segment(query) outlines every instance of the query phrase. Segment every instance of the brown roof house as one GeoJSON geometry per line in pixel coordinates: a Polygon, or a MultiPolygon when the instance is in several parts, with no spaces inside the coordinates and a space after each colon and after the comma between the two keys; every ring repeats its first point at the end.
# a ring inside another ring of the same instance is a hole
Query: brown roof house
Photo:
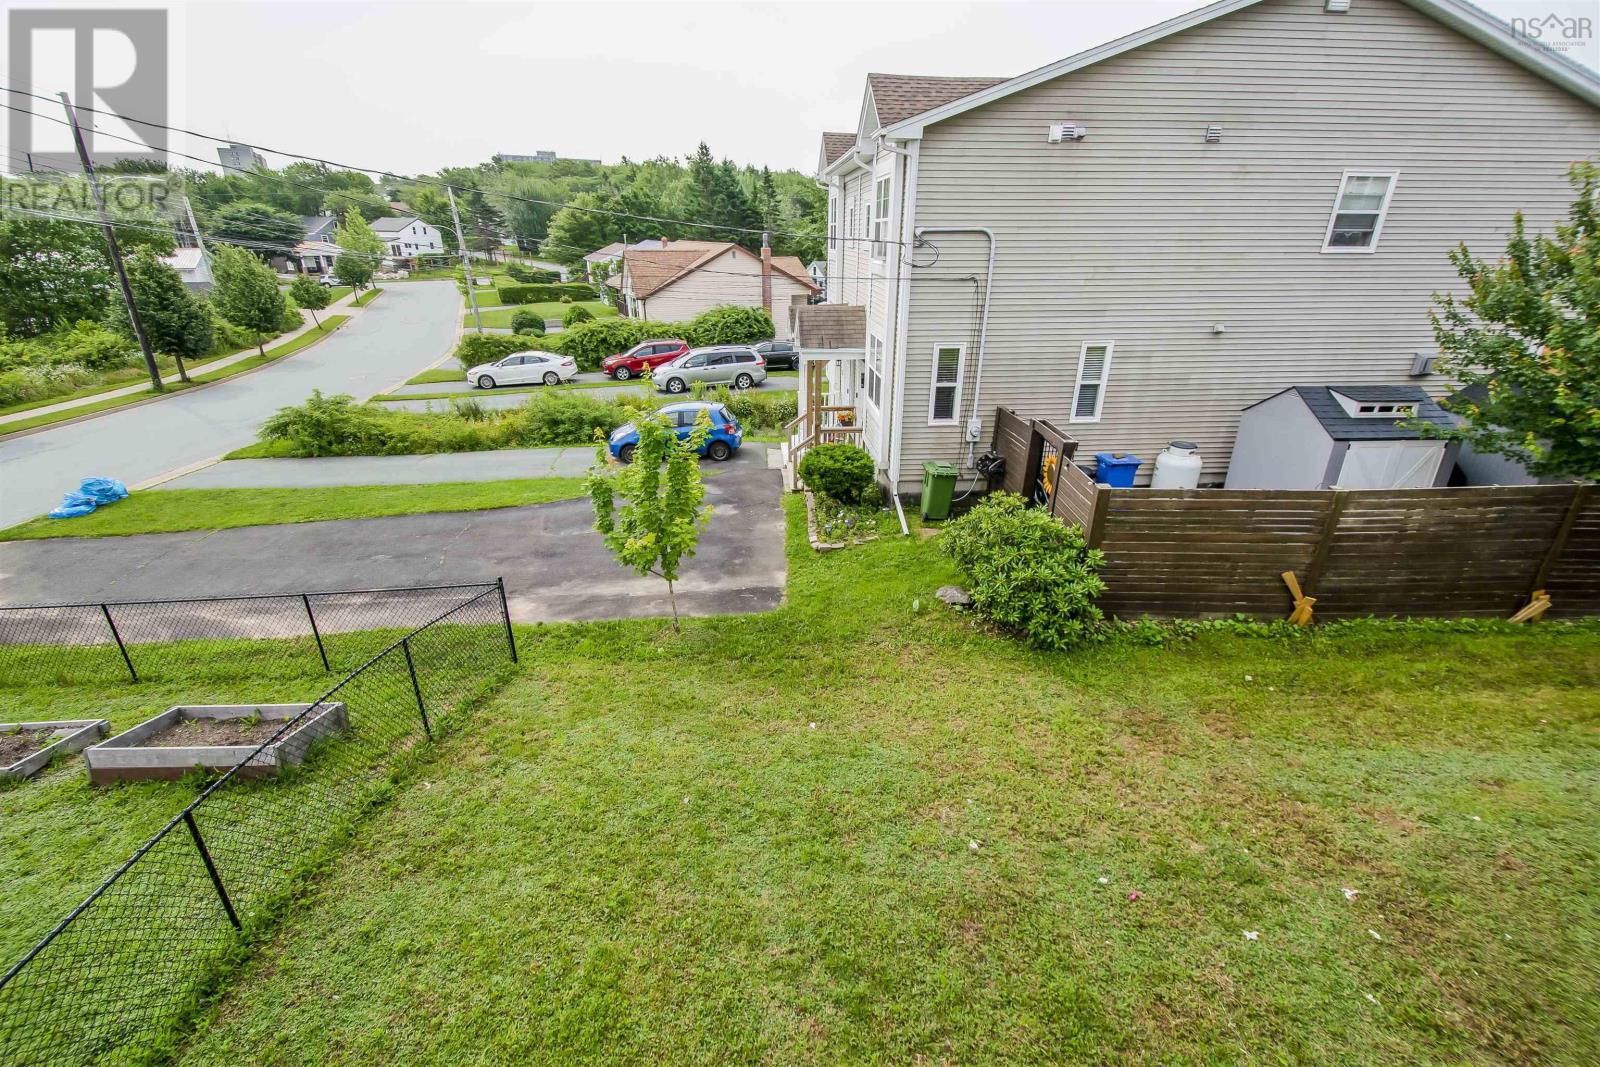
{"type": "Polygon", "coordinates": [[[807,303],[820,290],[802,261],[797,256],[771,256],[769,248],[754,253],[734,243],[662,239],[659,248],[628,248],[622,255],[622,270],[606,282],[617,292],[619,307],[630,317],[681,322],[715,306],[730,305],[766,308],[772,316],[779,340],[790,336],[790,308],[807,303]]]}

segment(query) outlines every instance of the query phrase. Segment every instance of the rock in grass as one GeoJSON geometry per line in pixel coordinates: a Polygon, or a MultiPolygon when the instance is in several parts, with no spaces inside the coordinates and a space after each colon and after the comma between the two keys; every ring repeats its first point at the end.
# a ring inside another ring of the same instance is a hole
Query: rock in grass
{"type": "Polygon", "coordinates": [[[952,585],[940,586],[936,593],[937,598],[949,606],[960,609],[969,608],[973,602],[971,597],[963,587],[952,585]]]}

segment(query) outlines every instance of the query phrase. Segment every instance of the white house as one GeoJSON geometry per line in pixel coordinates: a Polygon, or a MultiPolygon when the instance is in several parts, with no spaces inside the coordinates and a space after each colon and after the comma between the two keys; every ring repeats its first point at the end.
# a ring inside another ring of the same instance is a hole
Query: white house
{"type": "Polygon", "coordinates": [[[777,340],[791,337],[791,308],[805,304],[819,289],[797,256],[774,256],[764,247],[758,255],[734,243],[662,239],[655,249],[628,248],[622,255],[622,269],[605,283],[616,292],[617,306],[631,317],[679,322],[718,305],[765,307],[773,317],[777,340]]]}
{"type": "Polygon", "coordinates": [[[825,400],[857,408],[850,422],[889,485],[914,493],[925,460],[953,462],[975,480],[974,459],[988,447],[998,405],[1057,422],[1080,441],[1079,455],[1131,451],[1149,462],[1173,438],[1196,442],[1203,458],[1202,484],[1224,481],[1243,409],[1295,385],[1420,386],[1435,399],[1452,387],[1428,369],[1436,349],[1428,315],[1434,293],[1461,288],[1446,254],[1462,241],[1483,257],[1500,254],[1514,211],[1542,231],[1567,214],[1567,165],[1600,150],[1600,76],[1459,0],[1226,0],[1011,79],[869,75],[855,129],[824,135],[819,163],[828,191],[828,304],[797,310],[799,318],[836,304],[862,308],[863,334],[855,343],[805,349],[804,357],[832,362],[825,400]]]}
{"type": "Polygon", "coordinates": [[[423,254],[445,251],[442,236],[436,228],[413,216],[392,216],[375,219],[370,225],[387,247],[387,259],[393,261],[409,260],[423,254]]]}
{"type": "Polygon", "coordinates": [[[202,247],[178,247],[171,256],[162,257],[162,262],[176,270],[186,287],[192,291],[199,292],[209,291],[214,286],[214,277],[209,253],[202,247]]]}

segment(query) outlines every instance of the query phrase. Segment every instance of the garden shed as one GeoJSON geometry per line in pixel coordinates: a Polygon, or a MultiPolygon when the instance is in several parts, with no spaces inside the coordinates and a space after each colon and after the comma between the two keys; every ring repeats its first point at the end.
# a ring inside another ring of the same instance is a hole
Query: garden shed
{"type": "Polygon", "coordinates": [[[1367,385],[1357,386],[1292,386],[1244,410],[1225,485],[1226,489],[1400,489],[1442,486],[1448,483],[1458,448],[1457,443],[1427,437],[1415,424],[1430,423],[1447,429],[1454,424],[1449,415],[1418,386],[1367,385]]]}

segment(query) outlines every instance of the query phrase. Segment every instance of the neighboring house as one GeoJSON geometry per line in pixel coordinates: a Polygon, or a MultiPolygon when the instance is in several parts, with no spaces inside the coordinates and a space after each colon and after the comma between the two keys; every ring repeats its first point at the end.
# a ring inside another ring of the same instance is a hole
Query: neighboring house
{"type": "Polygon", "coordinates": [[[303,240],[311,242],[334,242],[336,231],[342,220],[339,216],[329,214],[312,216],[301,216],[303,240]]]}
{"type": "Polygon", "coordinates": [[[401,261],[412,260],[418,255],[445,250],[442,237],[437,229],[413,216],[393,216],[376,219],[370,225],[387,247],[387,260],[397,264],[401,261]]]}
{"type": "Polygon", "coordinates": [[[334,215],[301,216],[303,239],[294,247],[294,257],[298,262],[301,272],[319,274],[330,272],[340,251],[335,242],[335,235],[341,219],[334,215]]]}
{"type": "Polygon", "coordinates": [[[207,292],[215,285],[210,254],[202,247],[178,247],[172,255],[162,257],[162,262],[176,270],[186,287],[193,292],[207,292]]]}
{"type": "Polygon", "coordinates": [[[734,243],[662,239],[656,249],[629,248],[622,253],[622,269],[606,282],[618,295],[618,306],[631,317],[680,322],[718,305],[765,307],[772,315],[778,340],[790,338],[791,308],[805,304],[819,290],[798,256],[772,256],[767,248],[756,254],[734,243]]]}
{"type": "Polygon", "coordinates": [[[817,260],[808,264],[806,268],[818,290],[819,294],[826,294],[827,267],[827,260],[817,260]]]}
{"type": "Polygon", "coordinates": [[[1600,77],[1458,0],[1228,0],[1009,80],[869,75],[856,131],[824,134],[820,159],[828,193],[828,301],[864,308],[865,334],[853,345],[803,353],[832,361],[827,401],[856,405],[855,422],[886,483],[915,493],[925,460],[955,462],[972,478],[974,457],[989,448],[997,405],[1055,421],[1081,442],[1079,457],[1119,450],[1142,456],[1141,482],[1171,438],[1199,444],[1205,485],[1223,482],[1243,409],[1295,384],[1422,385],[1435,399],[1451,388],[1417,360],[1436,351],[1428,316],[1433,293],[1460,288],[1446,253],[1463,241],[1478,255],[1497,256],[1516,210],[1537,230],[1564,218],[1571,196],[1565,169],[1600,148],[1600,77]]]}
{"type": "Polygon", "coordinates": [[[624,253],[627,249],[658,249],[662,247],[661,240],[646,240],[630,244],[619,242],[613,242],[583,257],[586,277],[592,282],[595,278],[595,272],[603,265],[611,268],[608,276],[615,275],[624,253]]]}

